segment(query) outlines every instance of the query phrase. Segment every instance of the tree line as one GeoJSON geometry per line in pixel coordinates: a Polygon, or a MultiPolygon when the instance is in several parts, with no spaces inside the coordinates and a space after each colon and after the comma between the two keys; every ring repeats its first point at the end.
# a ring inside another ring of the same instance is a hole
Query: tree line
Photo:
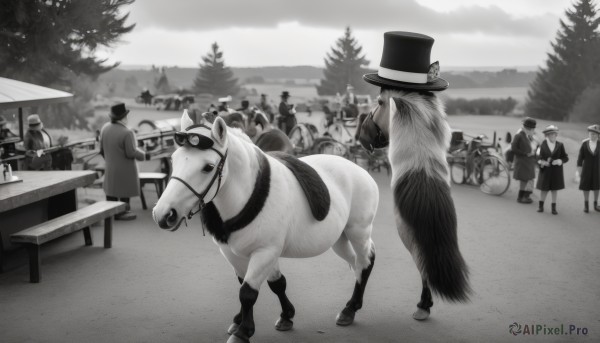
{"type": "MultiPolygon", "coordinates": [[[[97,48],[114,46],[121,36],[132,31],[136,24],[127,25],[128,13],[123,14],[122,7],[130,4],[135,0],[83,0],[75,1],[53,0],[4,1],[0,9],[0,75],[76,93],[74,104],[65,105],[70,113],[66,116],[54,115],[49,122],[61,123],[65,117],[73,116],[81,126],[86,125],[81,108],[86,107],[94,92],[87,86],[101,74],[118,67],[118,63],[109,64],[105,61],[94,56],[97,48]]],[[[545,66],[539,69],[530,87],[525,106],[525,113],[533,117],[560,121],[569,120],[598,122],[600,118],[600,85],[598,79],[600,72],[600,20],[593,0],[577,0],[571,9],[565,11],[565,20],[560,20],[560,27],[545,66]]],[[[372,71],[368,69],[369,62],[357,40],[353,37],[351,27],[346,27],[343,36],[338,39],[324,58],[325,69],[320,84],[315,87],[319,95],[333,95],[344,92],[347,84],[352,84],[357,92],[370,93],[369,85],[362,81],[362,75],[372,71]]],[[[230,67],[226,65],[223,52],[215,41],[201,61],[190,91],[218,95],[236,94],[241,88],[230,67]]],[[[160,91],[172,90],[164,71],[157,68],[154,87],[160,91]]],[[[506,70],[499,73],[494,81],[499,86],[513,74],[514,70],[506,70]]],[[[457,109],[477,106],[479,113],[485,106],[456,101],[450,105],[457,109]]],[[[504,113],[509,102],[494,104],[493,111],[504,113]]],[[[128,80],[129,86],[134,86],[135,80],[128,80]]]]}

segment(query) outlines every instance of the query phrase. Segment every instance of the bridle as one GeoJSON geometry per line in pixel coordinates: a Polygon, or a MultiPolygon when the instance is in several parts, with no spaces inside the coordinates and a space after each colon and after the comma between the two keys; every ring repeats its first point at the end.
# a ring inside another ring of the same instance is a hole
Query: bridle
{"type": "MultiPolygon", "coordinates": [[[[200,201],[198,210],[196,211],[190,210],[187,216],[183,217],[171,231],[176,231],[179,227],[182,220],[186,219],[190,219],[199,212],[205,207],[207,202],[204,201],[204,199],[216,181],[217,181],[217,189],[214,196],[209,202],[213,200],[217,195],[220,189],[223,171],[225,162],[227,157],[228,151],[226,150],[224,154],[212,147],[207,148],[214,151],[221,157],[219,162],[216,167],[216,171],[206,189],[201,193],[197,192],[189,183],[184,180],[180,178],[175,176],[171,176],[169,180],[174,179],[184,184],[200,201]]],[[[204,124],[199,124],[188,127],[185,131],[187,131],[195,127],[203,127],[208,129],[212,129],[204,124]]],[[[207,150],[200,148],[197,149],[203,150],[207,150]]]]}
{"type": "Polygon", "coordinates": [[[374,120],[374,113],[379,109],[378,105],[375,110],[371,111],[365,119],[362,125],[363,125],[368,121],[370,121],[370,125],[374,126],[376,133],[375,137],[373,141],[369,143],[370,146],[370,150],[366,150],[371,154],[375,148],[383,148],[389,145],[389,140],[385,136],[383,131],[377,124],[374,120]]]}

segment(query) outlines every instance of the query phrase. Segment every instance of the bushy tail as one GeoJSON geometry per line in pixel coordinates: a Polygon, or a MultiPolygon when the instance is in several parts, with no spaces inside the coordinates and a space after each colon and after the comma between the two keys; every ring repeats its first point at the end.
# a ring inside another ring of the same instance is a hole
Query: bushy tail
{"type": "Polygon", "coordinates": [[[468,268],[459,250],[457,239],[457,221],[455,208],[448,184],[438,178],[430,176],[423,170],[409,172],[401,177],[395,185],[394,190],[394,196],[395,204],[407,226],[414,241],[418,267],[433,292],[445,300],[453,302],[468,302],[471,291],[468,279],[468,268]]]}

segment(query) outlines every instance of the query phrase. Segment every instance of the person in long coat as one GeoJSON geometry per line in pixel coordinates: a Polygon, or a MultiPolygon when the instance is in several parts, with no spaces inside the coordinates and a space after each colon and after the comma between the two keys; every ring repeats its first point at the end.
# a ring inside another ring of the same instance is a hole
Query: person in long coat
{"type": "Polygon", "coordinates": [[[600,148],[598,142],[598,138],[600,134],[600,125],[595,124],[588,127],[589,138],[584,140],[580,148],[577,162],[577,166],[580,177],[580,182],[579,189],[583,191],[584,197],[584,212],[589,213],[589,192],[591,189],[594,193],[594,208],[596,211],[600,211],[600,207],[598,207],[598,200],[600,188],[600,148]]]}
{"type": "Polygon", "coordinates": [[[136,160],[143,161],[146,159],[146,153],[137,147],[136,140],[134,132],[127,127],[127,115],[129,111],[122,102],[111,107],[110,117],[111,121],[103,126],[101,130],[100,137],[101,154],[105,157],[105,169],[103,186],[107,200],[114,201],[120,200],[127,203],[127,211],[114,217],[118,220],[133,220],[137,216],[130,211],[129,201],[131,197],[140,195],[140,185],[137,165],[136,160]]]}
{"type": "Polygon", "coordinates": [[[43,149],[49,149],[52,145],[52,141],[51,137],[45,129],[41,120],[38,114],[32,114],[27,117],[29,127],[24,136],[23,145],[26,150],[25,157],[25,170],[52,170],[52,158],[51,154],[42,152],[43,149]]]}
{"type": "Polygon", "coordinates": [[[526,118],[523,122],[522,129],[515,135],[511,145],[511,149],[514,154],[513,178],[520,181],[520,185],[517,202],[529,204],[534,201],[529,197],[533,189],[533,181],[535,178],[535,171],[536,165],[535,152],[537,147],[537,143],[533,136],[535,132],[536,122],[533,118],[526,118]]]}
{"type": "Polygon", "coordinates": [[[564,179],[563,166],[569,159],[563,144],[557,140],[559,129],[555,125],[550,125],[542,131],[546,138],[537,150],[537,162],[539,166],[539,173],[536,188],[541,191],[538,212],[544,212],[544,203],[548,193],[550,191],[552,195],[552,201],[551,208],[554,215],[558,214],[556,209],[557,191],[565,188],[564,179]]]}
{"type": "Polygon", "coordinates": [[[279,114],[281,115],[280,120],[280,129],[286,133],[286,135],[289,135],[290,131],[297,123],[295,115],[296,112],[292,105],[288,104],[288,100],[290,96],[289,91],[283,91],[281,95],[281,102],[279,106],[279,114]]]}

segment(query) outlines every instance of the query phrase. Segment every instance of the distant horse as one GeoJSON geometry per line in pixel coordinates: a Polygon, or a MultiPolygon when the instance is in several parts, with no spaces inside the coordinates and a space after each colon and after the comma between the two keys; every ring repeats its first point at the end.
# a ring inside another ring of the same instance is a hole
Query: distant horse
{"type": "Polygon", "coordinates": [[[392,165],[392,185],[395,207],[395,215],[398,232],[404,244],[411,254],[422,277],[422,287],[421,299],[413,316],[417,320],[427,319],[433,304],[431,290],[446,300],[454,302],[467,302],[470,291],[467,266],[459,250],[457,238],[457,223],[455,207],[450,193],[449,170],[446,160],[446,154],[450,139],[450,130],[441,101],[431,92],[407,92],[382,89],[377,105],[367,117],[360,117],[359,140],[365,149],[370,150],[387,146],[389,141],[389,159],[392,165]]]}
{"type": "Polygon", "coordinates": [[[241,131],[227,127],[222,118],[216,118],[212,126],[193,123],[185,112],[181,120],[182,131],[175,134],[176,142],[181,145],[172,155],[173,166],[172,177],[153,210],[153,218],[161,228],[173,231],[178,229],[184,219],[200,212],[205,227],[212,235],[221,252],[232,266],[242,286],[239,293],[241,311],[234,318],[228,332],[232,335],[227,342],[248,342],[254,331],[253,309],[261,285],[266,279],[270,289],[279,297],[282,311],[275,328],[284,331],[292,328],[295,309],[285,294],[286,280],[280,271],[278,261],[280,257],[304,258],[320,255],[330,248],[351,265],[357,281],[352,296],[335,320],[338,325],[351,325],[357,311],[362,307],[363,295],[375,258],[375,251],[371,236],[373,221],[377,210],[379,194],[376,183],[367,172],[350,161],[336,156],[314,155],[299,159],[281,152],[271,155],[263,153],[241,131]]]}

